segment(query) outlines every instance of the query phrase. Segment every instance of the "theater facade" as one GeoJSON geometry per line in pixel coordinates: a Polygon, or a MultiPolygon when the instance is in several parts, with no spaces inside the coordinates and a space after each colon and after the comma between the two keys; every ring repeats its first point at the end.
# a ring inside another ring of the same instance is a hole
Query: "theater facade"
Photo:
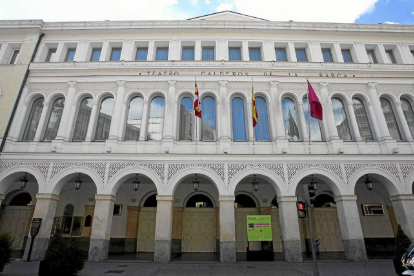
{"type": "MultiPolygon", "coordinates": [[[[227,11],[180,21],[164,21],[42,22],[38,35],[43,34],[22,91],[0,159],[1,231],[10,231],[16,236],[15,249],[23,251],[26,260],[31,239],[29,230],[32,218],[43,218],[39,233],[35,239],[31,259],[43,258],[53,229],[60,227],[64,236],[79,239],[89,253],[89,261],[103,261],[115,253],[145,255],[157,262],[168,262],[178,256],[203,254],[216,256],[221,262],[233,262],[243,259],[247,250],[263,250],[269,246],[275,255],[289,262],[301,262],[309,249],[309,232],[305,221],[298,218],[297,201],[304,198],[302,185],[317,180],[317,189],[312,215],[320,253],[356,261],[391,254],[398,223],[410,238],[414,239],[414,25],[403,25],[276,22],[227,11]],[[271,215],[273,243],[247,242],[246,215],[271,215]],[[323,106],[323,121],[310,118],[307,97],[307,79],[311,83],[323,106]],[[195,82],[200,94],[202,118],[195,118],[193,109],[195,82]],[[258,125],[252,128],[252,86],[255,92],[258,125]]],[[[19,21],[0,21],[0,28],[19,28],[19,21]]]]}

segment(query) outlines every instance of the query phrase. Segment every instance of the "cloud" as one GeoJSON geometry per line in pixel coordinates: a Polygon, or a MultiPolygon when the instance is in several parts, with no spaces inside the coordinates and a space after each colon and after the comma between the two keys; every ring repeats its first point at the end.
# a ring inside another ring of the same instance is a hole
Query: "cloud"
{"type": "Polygon", "coordinates": [[[385,21],[384,24],[400,24],[400,23],[389,21],[385,21]]]}
{"type": "Polygon", "coordinates": [[[203,2],[207,5],[209,5],[211,3],[210,0],[206,0],[203,2]]]}
{"type": "MultiPolygon", "coordinates": [[[[414,15],[414,11],[410,13],[412,14],[413,15],[414,15]]],[[[208,0],[206,0],[206,1],[207,1],[208,0]]]]}
{"type": "Polygon", "coordinates": [[[242,13],[274,21],[287,21],[289,20],[311,22],[355,22],[356,19],[366,12],[372,12],[375,4],[378,0],[347,0],[346,3],[338,4],[338,1],[326,0],[315,0],[311,1],[307,0],[270,0],[233,0],[236,11],[242,13]]]}
{"type": "Polygon", "coordinates": [[[195,5],[198,3],[198,0],[191,0],[192,4],[195,5]]]}

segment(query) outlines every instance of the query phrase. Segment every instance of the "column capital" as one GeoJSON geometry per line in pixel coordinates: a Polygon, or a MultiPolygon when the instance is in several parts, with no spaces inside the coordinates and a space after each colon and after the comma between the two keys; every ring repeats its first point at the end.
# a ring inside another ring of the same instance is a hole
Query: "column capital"
{"type": "Polygon", "coordinates": [[[156,198],[157,201],[173,201],[174,197],[173,199],[173,195],[157,195],[156,198]]]}
{"type": "Polygon", "coordinates": [[[235,200],[235,196],[231,195],[221,195],[220,197],[219,195],[219,199],[220,203],[222,201],[230,201],[234,202],[235,200]]]}
{"type": "Polygon", "coordinates": [[[125,86],[126,81],[124,80],[118,80],[117,83],[117,87],[120,88],[120,87],[122,88],[126,87],[125,86]]]}
{"type": "Polygon", "coordinates": [[[329,83],[327,82],[321,82],[320,85],[321,90],[322,88],[327,89],[327,88],[329,85],[329,83]]]}
{"type": "Polygon", "coordinates": [[[335,198],[335,202],[344,201],[355,201],[357,200],[357,196],[355,195],[339,195],[341,196],[336,196],[335,198]]]}
{"type": "Polygon", "coordinates": [[[86,44],[88,42],[85,40],[80,40],[79,43],[82,44],[86,44]]]}
{"type": "Polygon", "coordinates": [[[397,194],[399,195],[394,195],[389,197],[389,198],[391,202],[398,201],[414,201],[414,194],[397,194]]]}
{"type": "Polygon", "coordinates": [[[315,41],[311,41],[309,42],[313,45],[315,45],[319,44],[319,41],[317,41],[313,40],[315,41]]]}
{"type": "Polygon", "coordinates": [[[226,39],[221,38],[217,40],[220,42],[218,43],[222,43],[226,42],[226,39]]]}
{"type": "Polygon", "coordinates": [[[54,200],[58,201],[60,198],[60,196],[55,194],[49,193],[37,193],[36,195],[36,199],[47,199],[54,200]]]}
{"type": "Polygon", "coordinates": [[[287,202],[297,202],[297,197],[295,196],[280,196],[282,197],[278,197],[276,198],[278,203],[287,202]]]}
{"type": "Polygon", "coordinates": [[[401,106],[402,104],[402,102],[401,101],[397,101],[395,102],[396,106],[401,106]]]}
{"type": "Polygon", "coordinates": [[[402,47],[407,47],[408,45],[408,44],[404,42],[400,42],[399,45],[402,47]]]}
{"type": "Polygon", "coordinates": [[[351,107],[353,107],[353,101],[347,101],[347,105],[351,107]]]}
{"type": "Polygon", "coordinates": [[[129,44],[133,43],[132,42],[132,40],[130,39],[126,39],[125,38],[124,43],[129,44]]]}
{"type": "Polygon", "coordinates": [[[143,100],[143,104],[146,105],[150,102],[147,100],[143,100]]]}
{"type": "Polygon", "coordinates": [[[75,81],[69,81],[67,82],[69,87],[70,88],[76,88],[77,82],[75,81]]]}
{"type": "Polygon", "coordinates": [[[265,43],[269,44],[273,43],[273,40],[268,39],[264,41],[266,42],[265,43]]]}
{"type": "Polygon", "coordinates": [[[174,43],[178,43],[180,41],[177,39],[171,39],[171,42],[174,43]]]}
{"type": "Polygon", "coordinates": [[[277,81],[271,81],[269,82],[271,87],[272,88],[278,88],[279,82],[277,81]]]}
{"type": "Polygon", "coordinates": [[[363,45],[363,43],[359,41],[356,41],[355,44],[358,45],[363,45]]]}
{"type": "Polygon", "coordinates": [[[376,89],[377,87],[377,83],[375,82],[369,82],[368,85],[369,89],[376,89]]]}
{"type": "Polygon", "coordinates": [[[177,81],[175,80],[168,80],[168,83],[170,87],[175,87],[177,81]]]}
{"type": "Polygon", "coordinates": [[[228,82],[227,80],[220,80],[220,82],[219,80],[220,88],[226,88],[226,86],[228,82]]]}
{"type": "Polygon", "coordinates": [[[116,197],[112,195],[104,194],[95,194],[95,200],[98,201],[114,201],[114,202],[116,201],[116,197]]]}
{"type": "Polygon", "coordinates": [[[44,101],[43,104],[44,107],[47,107],[49,105],[49,101],[44,101]]]}

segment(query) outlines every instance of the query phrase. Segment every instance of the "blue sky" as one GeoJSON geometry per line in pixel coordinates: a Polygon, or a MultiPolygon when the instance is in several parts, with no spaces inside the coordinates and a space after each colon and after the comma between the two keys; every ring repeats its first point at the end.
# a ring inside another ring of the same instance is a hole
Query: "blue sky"
{"type": "Polygon", "coordinates": [[[0,20],[13,19],[42,19],[46,21],[81,21],[114,20],[180,20],[225,10],[230,10],[275,21],[286,21],[290,20],[307,22],[384,23],[414,24],[414,0],[287,0],[160,0],[70,0],[0,0],[0,20]]]}

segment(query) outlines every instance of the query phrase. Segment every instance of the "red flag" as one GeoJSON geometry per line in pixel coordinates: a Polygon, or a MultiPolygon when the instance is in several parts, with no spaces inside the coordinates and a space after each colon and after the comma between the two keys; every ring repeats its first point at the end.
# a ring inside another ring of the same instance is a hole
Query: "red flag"
{"type": "Polygon", "coordinates": [[[311,117],[315,118],[319,120],[323,120],[323,109],[321,104],[313,88],[309,82],[310,81],[307,81],[308,85],[308,93],[310,109],[310,113],[311,117]]]}
{"type": "Polygon", "coordinates": [[[199,98],[199,94],[196,82],[195,84],[195,93],[194,110],[194,115],[197,117],[202,118],[201,104],[200,103],[199,98]]]}
{"type": "Polygon", "coordinates": [[[258,113],[256,108],[255,97],[254,90],[252,86],[252,114],[253,126],[254,128],[257,124],[258,120],[258,113]]]}

